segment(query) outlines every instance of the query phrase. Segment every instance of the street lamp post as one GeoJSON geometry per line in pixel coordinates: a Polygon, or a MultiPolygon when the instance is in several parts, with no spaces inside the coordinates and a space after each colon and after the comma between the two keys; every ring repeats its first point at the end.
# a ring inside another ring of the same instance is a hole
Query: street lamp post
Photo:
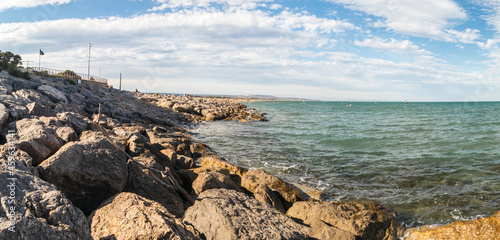
{"type": "Polygon", "coordinates": [[[91,51],[92,43],[89,43],[89,52],[88,67],[88,79],[90,82],[90,61],[91,51]]]}

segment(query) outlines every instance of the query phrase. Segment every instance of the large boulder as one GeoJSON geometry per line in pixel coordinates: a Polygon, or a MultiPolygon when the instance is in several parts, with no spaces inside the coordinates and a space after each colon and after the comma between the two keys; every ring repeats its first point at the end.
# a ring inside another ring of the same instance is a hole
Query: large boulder
{"type": "Polygon", "coordinates": [[[47,95],[52,101],[57,102],[62,102],[60,101],[67,103],[68,101],[65,95],[60,91],[48,85],[43,85],[38,87],[38,90],[43,93],[47,95]]]}
{"type": "Polygon", "coordinates": [[[208,156],[201,158],[201,166],[203,167],[224,168],[228,170],[229,170],[230,174],[237,175],[241,177],[247,173],[248,169],[244,167],[234,164],[214,155],[208,155],[208,156]]]}
{"type": "Polygon", "coordinates": [[[101,207],[91,214],[88,219],[91,226],[92,238],[97,239],[134,240],[151,239],[176,239],[180,240],[199,239],[198,232],[191,227],[184,224],[173,216],[168,210],[161,205],[155,202],[132,193],[123,192],[111,198],[103,203],[101,207]]]}
{"type": "Polygon", "coordinates": [[[0,130],[1,130],[3,126],[7,121],[9,116],[9,112],[5,106],[4,104],[0,103],[0,130]]]}
{"type": "Polygon", "coordinates": [[[262,169],[254,169],[248,171],[242,178],[241,183],[242,187],[246,188],[249,192],[255,192],[255,190],[259,185],[263,184],[267,186],[272,190],[278,192],[285,202],[283,202],[286,209],[290,207],[293,203],[299,201],[303,201],[309,199],[309,196],[301,190],[293,185],[269,173],[262,169]]]}
{"type": "Polygon", "coordinates": [[[221,173],[215,172],[204,172],[198,175],[198,176],[192,184],[192,187],[195,193],[195,194],[199,195],[200,193],[209,189],[216,189],[220,188],[236,190],[242,192],[242,188],[232,181],[229,176],[221,173]]]}
{"type": "MultiPolygon", "coordinates": [[[[126,185],[128,172],[126,163],[127,159],[125,155],[114,147],[101,133],[90,131],[82,133],[81,141],[68,143],[52,156],[38,166],[41,178],[56,185],[74,204],[82,209],[86,214],[90,214],[102,201],[122,191],[126,185]]],[[[124,148],[120,142],[116,141],[119,147],[124,148]]]]}
{"type": "Polygon", "coordinates": [[[19,138],[17,141],[18,147],[29,154],[33,159],[33,165],[36,166],[45,159],[49,156],[54,153],[62,146],[63,142],[58,136],[54,130],[46,125],[42,122],[36,119],[23,119],[18,121],[14,122],[9,125],[9,129],[13,130],[15,129],[19,138]]]}
{"type": "Polygon", "coordinates": [[[77,113],[71,112],[63,112],[57,114],[57,118],[62,122],[65,123],[70,126],[75,130],[77,134],[80,134],[85,131],[90,129],[91,127],[92,122],[89,118],[77,113]]]}
{"type": "Polygon", "coordinates": [[[424,240],[431,239],[438,240],[457,239],[455,240],[466,239],[483,240],[500,239],[500,212],[498,212],[490,217],[481,218],[474,220],[458,221],[444,226],[434,227],[426,226],[419,228],[409,230],[409,235],[405,240],[424,240]]]}
{"type": "Polygon", "coordinates": [[[202,143],[194,143],[190,145],[190,150],[194,159],[198,159],[202,157],[213,156],[217,155],[217,153],[208,146],[202,143]]]}
{"type": "Polygon", "coordinates": [[[274,192],[267,186],[263,184],[260,184],[253,192],[255,199],[263,203],[271,205],[279,211],[283,213],[285,213],[285,208],[282,202],[279,198],[277,194],[280,194],[274,192]]]}
{"type": "Polygon", "coordinates": [[[54,116],[56,115],[53,109],[54,104],[47,96],[43,95],[37,91],[30,89],[22,89],[12,93],[13,96],[20,101],[23,105],[27,107],[29,115],[36,116],[54,116]]]}
{"type": "Polygon", "coordinates": [[[18,150],[12,153],[16,156],[16,160],[9,161],[8,156],[11,156],[12,152],[2,152],[0,159],[0,185],[4,187],[0,187],[0,239],[21,239],[25,240],[54,239],[73,239],[88,240],[92,239],[87,221],[82,211],[76,207],[53,185],[44,181],[37,177],[32,175],[29,169],[21,162],[17,160],[23,154],[17,154],[18,150]]]}
{"type": "Polygon", "coordinates": [[[307,239],[307,236],[302,232],[303,227],[268,205],[263,204],[243,193],[238,192],[234,190],[220,189],[211,189],[201,193],[193,206],[187,209],[185,216],[184,221],[192,225],[199,231],[204,234],[207,240],[217,239],[307,239]]]}
{"type": "Polygon", "coordinates": [[[287,211],[286,215],[297,221],[308,226],[308,233],[313,237],[320,239],[337,240],[350,239],[379,240],[396,239],[396,234],[395,213],[377,204],[373,203],[345,202],[306,202],[302,201],[296,203],[287,211]]]}
{"type": "Polygon", "coordinates": [[[34,102],[40,103],[42,105],[51,108],[55,105],[54,104],[47,96],[43,95],[37,91],[36,90],[28,89],[21,89],[17,91],[12,93],[13,96],[22,102],[22,103],[27,104],[34,102]]]}
{"type": "Polygon", "coordinates": [[[152,158],[156,164],[159,170],[163,170],[166,167],[172,168],[171,159],[159,150],[156,145],[149,143],[147,138],[139,133],[134,133],[127,141],[127,149],[129,154],[133,157],[152,158]]]}
{"type": "MultiPolygon", "coordinates": [[[[176,191],[172,189],[173,187],[168,179],[164,178],[163,182],[169,185],[170,188],[158,182],[158,180],[153,177],[152,174],[156,174],[158,178],[162,179],[162,177],[157,174],[150,171],[150,170],[139,167],[139,165],[131,161],[127,162],[129,174],[126,187],[125,187],[124,191],[131,192],[146,198],[157,202],[166,208],[169,212],[178,217],[181,217],[184,213],[184,205],[182,199],[176,191]]],[[[153,159],[149,158],[137,157],[136,160],[149,167],[160,170],[157,163],[153,159]]]]}

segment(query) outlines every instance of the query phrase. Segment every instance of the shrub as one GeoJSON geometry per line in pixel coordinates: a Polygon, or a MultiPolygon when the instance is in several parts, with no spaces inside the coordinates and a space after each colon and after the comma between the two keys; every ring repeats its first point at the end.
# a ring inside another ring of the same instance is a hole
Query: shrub
{"type": "Polygon", "coordinates": [[[75,80],[67,78],[63,80],[65,80],[65,81],[72,85],[76,85],[76,84],[75,80]]]}
{"type": "Polygon", "coordinates": [[[19,78],[23,78],[29,80],[31,79],[30,74],[27,72],[23,72],[17,69],[9,69],[8,72],[9,75],[19,78]]]}

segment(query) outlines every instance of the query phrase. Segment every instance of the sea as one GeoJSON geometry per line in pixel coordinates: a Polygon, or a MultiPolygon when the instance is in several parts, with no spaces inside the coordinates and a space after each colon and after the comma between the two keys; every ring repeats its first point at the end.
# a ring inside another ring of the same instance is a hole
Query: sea
{"type": "Polygon", "coordinates": [[[198,141],[207,144],[229,161],[252,168],[262,168],[286,180],[322,190],[328,201],[374,201],[397,212],[399,220],[408,227],[427,225],[440,225],[459,220],[475,219],[479,217],[488,216],[500,211],[500,102],[391,102],[368,102],[257,101],[243,103],[259,113],[266,113],[267,122],[242,123],[234,121],[204,122],[193,132],[198,141]]]}

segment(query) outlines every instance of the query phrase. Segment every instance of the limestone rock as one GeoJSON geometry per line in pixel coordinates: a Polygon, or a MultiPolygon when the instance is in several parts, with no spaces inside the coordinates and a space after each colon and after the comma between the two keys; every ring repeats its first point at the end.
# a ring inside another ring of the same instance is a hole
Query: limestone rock
{"type": "Polygon", "coordinates": [[[144,158],[152,158],[156,164],[155,167],[159,170],[163,170],[167,167],[172,168],[172,164],[168,157],[158,149],[155,145],[148,142],[147,138],[140,134],[133,134],[127,141],[127,146],[128,152],[132,157],[136,157],[140,156],[144,158]]]}
{"type": "Polygon", "coordinates": [[[309,196],[302,191],[298,188],[291,184],[269,173],[262,169],[257,169],[253,170],[249,170],[242,178],[241,183],[242,187],[246,188],[249,192],[254,192],[257,187],[261,184],[267,185],[271,190],[278,192],[285,201],[285,208],[289,208],[292,204],[298,201],[303,201],[309,199],[309,196]]]}
{"type": "Polygon", "coordinates": [[[270,188],[263,184],[260,184],[253,192],[255,199],[263,203],[269,204],[270,205],[280,212],[285,213],[285,209],[282,202],[281,201],[278,197],[270,188]]]}
{"type": "Polygon", "coordinates": [[[172,165],[176,168],[174,169],[188,169],[196,167],[196,163],[195,162],[192,158],[185,156],[181,155],[177,155],[177,157],[173,163],[172,161],[172,165]]]}
{"type": "Polygon", "coordinates": [[[14,157],[17,161],[21,162],[25,168],[26,168],[31,172],[33,176],[39,177],[39,175],[38,171],[36,167],[33,167],[32,163],[33,159],[25,152],[17,148],[13,150],[8,148],[13,146],[9,146],[9,144],[5,144],[5,145],[0,146],[0,161],[7,161],[9,156],[10,156],[14,157]]]}
{"type": "Polygon", "coordinates": [[[62,141],[53,130],[47,126],[42,122],[36,119],[23,119],[18,121],[10,124],[9,129],[16,129],[19,138],[17,141],[18,147],[29,154],[33,158],[33,162],[34,166],[38,165],[42,161],[52,154],[56,152],[62,145],[62,141]]]}
{"type": "Polygon", "coordinates": [[[395,213],[377,204],[373,203],[345,202],[302,202],[297,202],[288,210],[286,215],[310,227],[308,233],[313,237],[320,239],[338,240],[347,239],[380,240],[385,239],[395,239],[396,235],[395,213]]]}
{"type": "Polygon", "coordinates": [[[205,236],[207,240],[219,239],[307,239],[307,236],[302,232],[303,227],[276,210],[244,194],[234,190],[220,189],[212,189],[202,192],[199,196],[195,204],[186,211],[184,221],[192,225],[205,236]]]}
{"type": "Polygon", "coordinates": [[[500,212],[498,212],[490,217],[479,218],[475,220],[459,221],[443,226],[435,227],[424,226],[424,227],[409,230],[409,235],[405,240],[422,240],[426,239],[443,240],[447,239],[462,240],[470,239],[481,240],[500,239],[500,212]]]}
{"type": "Polygon", "coordinates": [[[27,240],[50,239],[75,239],[88,240],[92,239],[87,221],[82,211],[74,206],[62,193],[57,190],[55,186],[46,182],[31,174],[29,170],[21,162],[15,161],[15,169],[11,175],[7,160],[3,159],[0,163],[0,184],[5,187],[0,188],[0,239],[20,239],[27,240]],[[12,185],[10,178],[15,178],[15,191],[11,192],[7,186],[12,185]],[[14,213],[15,220],[11,222],[13,218],[9,218],[10,213],[14,213]],[[10,232],[11,223],[14,223],[14,228],[10,232]]]}
{"type": "Polygon", "coordinates": [[[2,127],[7,121],[9,116],[9,113],[4,104],[0,103],[0,131],[2,127]]]}
{"type": "Polygon", "coordinates": [[[193,182],[192,187],[196,195],[198,195],[202,192],[209,189],[220,189],[218,188],[231,189],[236,190],[242,192],[242,189],[235,183],[231,180],[229,176],[216,172],[204,172],[199,174],[195,181],[193,182]]]}
{"type": "Polygon", "coordinates": [[[72,112],[63,112],[57,114],[58,119],[70,125],[76,132],[76,133],[80,135],[83,132],[90,129],[91,123],[90,119],[80,114],[72,112]]]}
{"type": "Polygon", "coordinates": [[[183,155],[189,157],[193,156],[192,155],[190,151],[190,147],[188,143],[183,142],[178,145],[177,145],[176,149],[176,153],[180,154],[178,155],[183,155]]]}
{"type": "Polygon", "coordinates": [[[47,95],[52,101],[57,102],[62,102],[60,101],[67,103],[68,101],[65,95],[60,91],[48,85],[43,85],[38,87],[38,90],[47,95]]]}
{"type": "Polygon", "coordinates": [[[186,191],[190,192],[192,189],[193,182],[195,181],[200,174],[207,172],[215,172],[230,176],[229,171],[226,169],[222,168],[202,167],[198,167],[200,168],[185,169],[181,169],[177,170],[177,171],[181,178],[183,183],[182,185],[186,191]]]}
{"type": "Polygon", "coordinates": [[[194,159],[198,159],[202,157],[213,156],[217,155],[215,151],[213,150],[208,146],[202,143],[195,143],[190,145],[190,150],[194,159]]]}
{"type": "Polygon", "coordinates": [[[32,116],[56,116],[56,114],[52,109],[45,106],[37,102],[33,102],[26,105],[26,106],[28,110],[28,114],[32,116]]]}
{"type": "MultiPolygon", "coordinates": [[[[125,191],[134,193],[146,198],[157,202],[169,210],[169,212],[178,217],[181,217],[184,213],[184,205],[182,199],[177,192],[164,186],[151,176],[150,170],[140,168],[137,164],[129,160],[127,163],[129,174],[126,186],[124,190],[125,191]]],[[[157,166],[152,159],[147,159],[139,157],[134,159],[149,167],[157,166]]],[[[172,186],[167,178],[163,181],[171,186],[172,186]]],[[[162,179],[162,177],[157,175],[158,178],[162,179]]]]}
{"type": "MultiPolygon", "coordinates": [[[[126,158],[123,153],[119,151],[99,133],[88,131],[82,134],[81,141],[68,143],[52,156],[38,166],[41,178],[56,185],[75,205],[79,207],[87,214],[94,210],[101,202],[124,189],[127,179],[127,171],[126,158]]],[[[119,141],[117,144],[123,148],[119,141]]]]}
{"type": "Polygon", "coordinates": [[[36,102],[44,106],[51,108],[55,105],[54,104],[47,96],[43,95],[37,91],[30,89],[21,89],[17,91],[12,93],[12,94],[16,99],[20,100],[23,104],[27,104],[31,103],[36,102]]]}
{"type": "Polygon", "coordinates": [[[234,174],[239,176],[242,177],[248,170],[247,168],[231,163],[217,156],[208,156],[201,159],[201,163],[202,167],[209,167],[224,168],[229,170],[230,174],[234,174]]]}
{"type": "Polygon", "coordinates": [[[174,239],[179,240],[200,239],[198,232],[191,227],[187,226],[177,219],[166,209],[162,205],[132,193],[123,192],[109,199],[103,203],[101,207],[91,214],[88,219],[91,226],[92,238],[98,239],[135,240],[146,239],[174,239]]]}
{"type": "Polygon", "coordinates": [[[205,116],[205,121],[209,122],[214,121],[218,119],[218,116],[216,114],[209,112],[211,113],[207,113],[205,116]]]}
{"type": "Polygon", "coordinates": [[[65,126],[57,128],[56,133],[60,138],[66,142],[76,141],[78,136],[77,137],[77,133],[74,130],[74,129],[68,126],[65,126]]]}
{"type": "Polygon", "coordinates": [[[20,105],[11,105],[8,107],[9,113],[9,117],[8,121],[14,121],[22,119],[28,116],[29,115],[29,111],[27,108],[27,107],[20,105]]]}

